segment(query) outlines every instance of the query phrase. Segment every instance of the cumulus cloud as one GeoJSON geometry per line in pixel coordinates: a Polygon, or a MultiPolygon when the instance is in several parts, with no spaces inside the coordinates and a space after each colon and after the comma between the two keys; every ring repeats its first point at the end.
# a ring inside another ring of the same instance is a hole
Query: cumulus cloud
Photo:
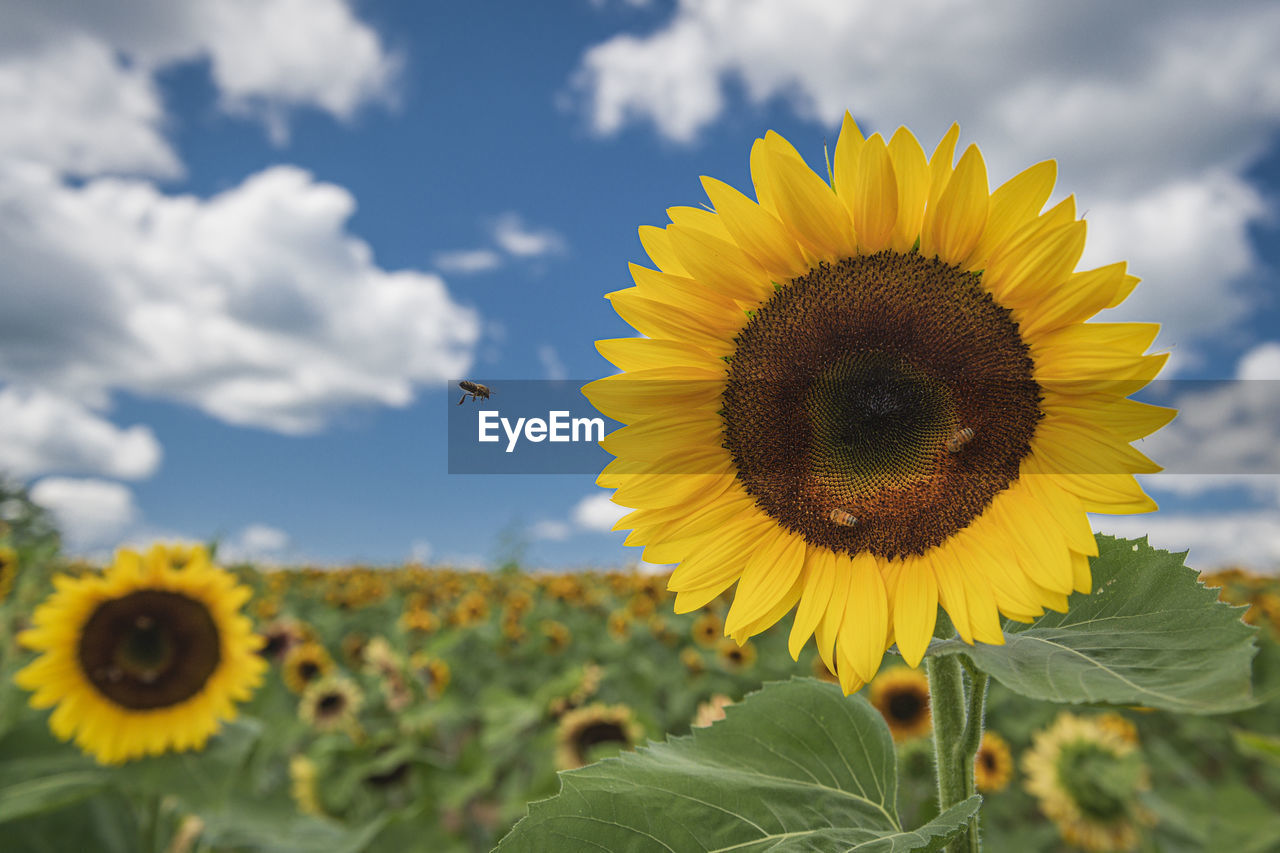
{"type": "Polygon", "coordinates": [[[563,381],[567,376],[567,370],[555,347],[549,344],[543,344],[538,347],[537,354],[547,379],[554,381],[563,381]]]}
{"type": "Polygon", "coordinates": [[[121,428],[76,401],[40,390],[9,387],[0,388],[0,470],[23,480],[42,473],[93,474],[126,479],[143,479],[154,473],[162,458],[161,446],[151,429],[143,425],[121,428]]]}
{"type": "Polygon", "coordinates": [[[355,405],[407,405],[417,385],[467,373],[480,325],[475,311],[454,303],[440,277],[411,270],[388,271],[377,266],[369,245],[344,230],[356,204],[350,193],[294,167],[277,165],[210,199],[163,194],[146,181],[102,177],[73,188],[40,169],[12,170],[0,178],[11,203],[0,208],[0,253],[9,269],[0,278],[0,295],[11,308],[0,317],[0,377],[50,388],[100,406],[115,389],[184,401],[226,422],[295,433],[317,430],[337,411],[355,405]]]}
{"type": "Polygon", "coordinates": [[[69,551],[81,553],[115,546],[138,516],[132,492],[124,485],[114,482],[91,478],[47,477],[36,483],[29,492],[32,501],[50,511],[57,522],[69,551]]]}
{"type": "Polygon", "coordinates": [[[617,521],[631,510],[613,503],[610,498],[611,492],[600,492],[586,497],[579,501],[572,510],[571,517],[574,524],[583,529],[600,532],[607,532],[612,530],[617,521]]]}
{"type": "Polygon", "coordinates": [[[1146,281],[1122,315],[1158,316],[1166,325],[1162,343],[1188,344],[1219,334],[1248,307],[1236,280],[1256,267],[1246,228],[1264,209],[1257,193],[1240,176],[1267,147],[1280,123],[1280,7],[1265,0],[1239,0],[1211,5],[1153,0],[1116,4],[1097,1],[1052,5],[970,0],[907,0],[902,3],[745,0],[680,0],[666,24],[645,35],[619,34],[587,50],[570,84],[596,133],[613,134],[634,123],[648,123],[667,139],[689,143],[728,109],[730,86],[756,106],[782,98],[800,115],[834,127],[848,108],[873,131],[908,124],[929,147],[954,119],[984,148],[994,183],[1037,160],[1059,158],[1062,187],[1077,193],[1091,223],[1089,261],[1098,264],[1125,258],[1146,281]]]}
{"type": "Polygon", "coordinates": [[[1101,532],[1129,538],[1147,536],[1154,547],[1176,552],[1188,550],[1187,564],[1201,571],[1228,566],[1243,566],[1257,571],[1274,572],[1280,570],[1280,507],[1274,506],[1263,510],[1231,513],[1160,513],[1154,516],[1121,517],[1093,516],[1094,527],[1101,532]]]}
{"type": "Polygon", "coordinates": [[[567,523],[557,520],[541,520],[531,525],[528,532],[531,538],[535,540],[556,541],[566,540],[572,532],[570,527],[567,523]]]}
{"type": "Polygon", "coordinates": [[[347,0],[193,0],[177,4],[163,0],[125,0],[109,4],[26,3],[4,0],[0,5],[6,32],[0,36],[0,53],[49,69],[63,85],[48,111],[65,117],[62,108],[81,100],[92,110],[89,116],[71,117],[88,127],[91,116],[128,99],[134,119],[142,109],[142,128],[155,125],[159,116],[152,97],[144,105],[135,91],[115,92],[118,80],[132,81],[135,88],[158,70],[179,63],[206,60],[224,110],[262,117],[278,139],[283,137],[287,110],[301,106],[315,107],[347,120],[365,103],[390,100],[400,60],[386,50],[378,34],[354,15],[347,0]],[[74,78],[61,73],[58,63],[69,44],[77,44],[81,71],[91,62],[103,74],[77,93],[70,90],[74,78]],[[105,102],[88,100],[98,90],[106,95],[105,102]]]}

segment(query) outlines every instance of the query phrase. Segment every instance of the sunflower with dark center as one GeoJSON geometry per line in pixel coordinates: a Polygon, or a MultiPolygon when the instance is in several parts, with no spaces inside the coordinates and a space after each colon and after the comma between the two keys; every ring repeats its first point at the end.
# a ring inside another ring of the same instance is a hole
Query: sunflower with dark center
{"type": "Polygon", "coordinates": [[[341,676],[328,676],[312,683],[304,690],[299,703],[298,712],[300,718],[318,731],[333,731],[351,727],[356,723],[356,717],[364,699],[362,691],[351,679],[341,676]]]}
{"type": "Polygon", "coordinates": [[[577,768],[633,747],[643,738],[643,729],[628,706],[593,704],[566,713],[560,720],[557,731],[556,766],[563,770],[577,768]]]}
{"type": "Polygon", "coordinates": [[[21,643],[41,656],[15,675],[16,684],[34,692],[30,702],[35,709],[56,706],[50,718],[50,729],[61,739],[70,739],[102,764],[117,764],[143,756],[202,748],[224,721],[236,717],[235,703],[248,700],[267,665],[257,653],[262,641],[241,609],[252,593],[232,575],[213,565],[202,547],[178,552],[157,544],[143,554],[125,548],[118,552],[112,565],[102,574],[55,578],[55,592],[33,613],[32,627],[18,635],[21,643]]]}
{"type": "Polygon", "coordinates": [[[327,650],[321,645],[315,642],[306,642],[289,649],[282,662],[282,676],[285,684],[293,693],[301,693],[311,684],[327,675],[333,668],[333,661],[327,650]]]}
{"type": "Polygon", "coordinates": [[[723,666],[730,671],[738,671],[752,667],[757,660],[757,651],[753,643],[746,641],[740,644],[732,639],[724,637],[717,646],[717,655],[723,666]]]}
{"type": "Polygon", "coordinates": [[[1013,772],[1013,758],[1008,742],[996,732],[989,730],[984,733],[977,753],[975,757],[974,778],[977,790],[984,793],[991,793],[1004,790],[1010,782],[1013,772]]]}
{"type": "Polygon", "coordinates": [[[305,628],[293,619],[281,619],[264,626],[260,632],[263,639],[263,644],[259,652],[263,657],[273,661],[281,661],[291,649],[305,641],[306,633],[305,628]]]}
{"type": "Polygon", "coordinates": [[[1154,819],[1138,798],[1149,786],[1149,775],[1137,746],[1103,723],[1099,717],[1084,717],[1062,712],[1050,726],[1034,735],[1031,749],[1024,753],[1021,762],[1027,791],[1037,798],[1040,810],[1056,823],[1064,841],[1089,851],[1125,851],[1138,849],[1141,840],[1141,827],[1154,819]]]}
{"type": "Polygon", "coordinates": [[[719,641],[724,624],[716,613],[708,611],[701,614],[693,623],[691,627],[691,633],[693,638],[698,645],[709,648],[715,645],[719,641]]]}
{"type": "Polygon", "coordinates": [[[1167,424],[1175,412],[1126,399],[1157,375],[1167,356],[1145,354],[1159,329],[1156,324],[1084,322],[1099,311],[1120,304],[1137,283],[1122,263],[1076,272],[1086,233],[1071,197],[1044,212],[1057,175],[1053,161],[1036,164],[990,193],[983,158],[974,145],[955,163],[958,128],[952,127],[929,159],[909,130],[866,139],[847,115],[827,182],[814,173],[791,145],[772,131],[752,146],[751,169],[756,201],[709,177],[702,180],[715,210],[675,206],[666,228],[641,227],[640,238],[657,270],[632,265],[636,287],[610,294],[614,307],[642,335],[597,342],[598,349],[623,372],[590,384],[582,390],[600,411],[627,424],[601,442],[616,457],[597,479],[629,513],[623,521],[648,562],[679,564],[670,577],[677,612],[693,612],[737,584],[724,629],[735,639],[750,638],[795,609],[789,645],[794,658],[813,635],[825,664],[849,693],[874,677],[887,646],[895,642],[912,668],[923,658],[941,604],[965,642],[1003,643],[1000,616],[1028,622],[1049,609],[1065,611],[1070,593],[1090,591],[1089,557],[1098,553],[1086,512],[1137,513],[1155,509],[1132,475],[1160,470],[1129,444],[1167,424]]]}
{"type": "Polygon", "coordinates": [[[921,671],[902,667],[896,667],[882,672],[871,682],[869,699],[871,703],[883,716],[895,741],[900,742],[928,735],[931,728],[930,693],[927,677],[921,671]]]}

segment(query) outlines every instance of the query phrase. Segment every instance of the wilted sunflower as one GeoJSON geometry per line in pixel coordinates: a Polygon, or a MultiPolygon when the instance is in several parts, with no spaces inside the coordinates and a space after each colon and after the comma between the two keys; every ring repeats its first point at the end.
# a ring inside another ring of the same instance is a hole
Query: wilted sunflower
{"type": "Polygon", "coordinates": [[[300,718],[318,731],[332,731],[352,727],[364,699],[362,691],[351,679],[341,676],[328,676],[313,682],[306,687],[299,702],[298,713],[300,718]]]}
{"type": "Polygon", "coordinates": [[[643,736],[643,730],[629,707],[621,704],[613,705],[593,704],[567,713],[560,720],[557,731],[556,767],[563,770],[578,768],[598,759],[635,746],[643,736]]]}
{"type": "Polygon", "coordinates": [[[990,193],[983,158],[974,145],[952,167],[958,128],[952,127],[929,159],[908,129],[866,139],[846,114],[828,182],[817,176],[788,142],[773,132],[756,141],[749,158],[757,201],[714,179],[702,179],[715,210],[671,207],[669,227],[641,227],[640,238],[657,270],[632,265],[636,287],[609,294],[616,311],[643,335],[597,342],[601,353],[623,371],[582,389],[600,411],[627,424],[601,442],[616,457],[597,479],[629,513],[619,524],[651,563],[680,563],[670,578],[677,612],[694,611],[737,583],[725,630],[736,639],[755,635],[798,606],[789,642],[793,657],[815,633],[819,651],[847,693],[874,677],[887,645],[895,641],[910,666],[920,663],[941,603],[965,642],[1003,643],[999,614],[1024,621],[1066,605],[1069,593],[1090,589],[1088,556],[1098,553],[1085,512],[1136,513],[1156,508],[1131,475],[1159,469],[1128,444],[1168,423],[1174,412],[1125,399],[1154,377],[1168,356],[1144,354],[1159,329],[1155,324],[1083,322],[1124,299],[1138,281],[1120,264],[1074,273],[1086,236],[1072,197],[1041,214],[1057,175],[1052,160],[1033,166],[990,193]]]}
{"type": "Polygon", "coordinates": [[[1008,742],[996,732],[989,730],[984,733],[977,753],[975,757],[974,777],[977,790],[984,793],[997,792],[1005,789],[1012,777],[1013,769],[1013,760],[1008,742]]]}
{"type": "Polygon", "coordinates": [[[34,708],[55,706],[49,726],[57,737],[71,740],[103,764],[117,764],[146,755],[203,748],[209,737],[236,714],[235,703],[248,699],[268,664],[256,653],[262,641],[240,610],[252,593],[232,575],[211,564],[204,548],[181,553],[182,567],[175,567],[170,549],[155,545],[144,554],[122,548],[106,572],[74,578],[59,576],[54,579],[55,592],[34,611],[31,628],[18,635],[21,644],[42,654],[14,677],[17,685],[35,692],[30,701],[34,708]]]}
{"type": "Polygon", "coordinates": [[[1026,789],[1037,798],[1041,811],[1056,823],[1063,838],[1069,843],[1090,851],[1124,851],[1136,849],[1139,842],[1139,825],[1150,821],[1151,816],[1138,802],[1138,794],[1148,787],[1148,774],[1136,745],[1094,717],[1086,718],[1062,712],[1050,727],[1035,734],[1032,748],[1021,757],[1026,789]]]}
{"type": "Polygon", "coordinates": [[[327,650],[317,642],[305,642],[292,648],[286,653],[282,663],[282,676],[285,684],[293,693],[301,693],[310,684],[328,674],[333,668],[333,662],[327,650]]]}
{"type": "Polygon", "coordinates": [[[870,701],[881,713],[889,727],[894,740],[900,742],[929,734],[931,726],[930,697],[928,679],[922,672],[904,667],[895,667],[879,674],[870,684],[870,701]]]}

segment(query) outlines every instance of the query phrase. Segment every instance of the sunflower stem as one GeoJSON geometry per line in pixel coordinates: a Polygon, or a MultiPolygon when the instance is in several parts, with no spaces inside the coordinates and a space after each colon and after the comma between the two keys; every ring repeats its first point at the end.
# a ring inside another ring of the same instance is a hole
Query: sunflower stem
{"type": "MultiPolygon", "coordinates": [[[[967,701],[965,688],[964,665],[957,655],[928,657],[928,670],[938,792],[939,811],[943,811],[974,795],[973,757],[977,750],[969,751],[970,742],[980,738],[986,685],[985,679],[976,679],[967,701]]],[[[954,853],[971,853],[979,850],[978,825],[975,817],[969,823],[965,830],[947,849],[954,853]]]]}

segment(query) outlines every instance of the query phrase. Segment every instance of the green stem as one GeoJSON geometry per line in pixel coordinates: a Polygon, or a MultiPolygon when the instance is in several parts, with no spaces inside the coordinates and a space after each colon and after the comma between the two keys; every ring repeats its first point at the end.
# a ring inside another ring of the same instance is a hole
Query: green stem
{"type": "MultiPolygon", "coordinates": [[[[962,656],[946,655],[928,658],[928,665],[939,809],[943,811],[975,795],[973,761],[981,738],[987,678],[962,656]],[[966,700],[964,672],[967,667],[971,673],[972,687],[966,700]]],[[[975,853],[980,849],[977,816],[970,820],[965,832],[950,845],[949,850],[961,853],[975,853]]]]}

